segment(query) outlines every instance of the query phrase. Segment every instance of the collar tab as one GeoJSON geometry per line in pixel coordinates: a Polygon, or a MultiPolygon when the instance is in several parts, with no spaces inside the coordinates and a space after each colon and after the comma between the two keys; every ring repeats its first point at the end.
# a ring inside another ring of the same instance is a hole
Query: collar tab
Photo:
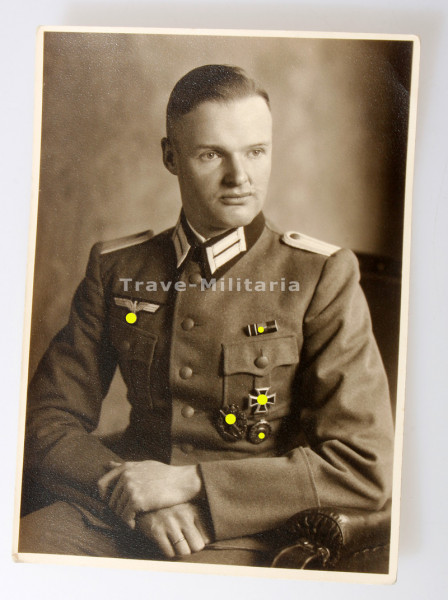
{"type": "Polygon", "coordinates": [[[182,210],[173,232],[172,237],[176,254],[176,258],[177,268],[181,268],[187,258],[191,248],[201,248],[203,252],[208,273],[205,274],[208,276],[213,275],[240,255],[250,249],[250,248],[260,236],[265,224],[264,215],[260,212],[249,225],[245,227],[241,226],[237,228],[219,235],[203,243],[201,243],[192,230],[182,210]]]}

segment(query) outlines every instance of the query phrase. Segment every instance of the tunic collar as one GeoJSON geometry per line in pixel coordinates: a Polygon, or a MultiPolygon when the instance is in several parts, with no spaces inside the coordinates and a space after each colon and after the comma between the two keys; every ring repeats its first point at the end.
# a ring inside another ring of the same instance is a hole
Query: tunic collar
{"type": "Polygon", "coordinates": [[[216,276],[218,271],[222,274],[224,267],[228,268],[242,256],[255,243],[262,233],[265,222],[264,215],[260,212],[249,225],[240,227],[227,231],[204,242],[200,241],[193,231],[186,218],[182,210],[172,235],[176,256],[177,268],[182,268],[190,252],[200,248],[206,277],[216,276]]]}

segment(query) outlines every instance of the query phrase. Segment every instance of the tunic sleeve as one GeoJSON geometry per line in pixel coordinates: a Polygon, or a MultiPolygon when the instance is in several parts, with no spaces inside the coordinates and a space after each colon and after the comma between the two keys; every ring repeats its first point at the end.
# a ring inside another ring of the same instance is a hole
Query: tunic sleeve
{"type": "Polygon", "coordinates": [[[98,424],[102,402],[109,388],[116,366],[116,357],[108,342],[105,327],[105,305],[100,270],[100,258],[98,244],[92,249],[85,277],[76,291],[72,305],[68,324],[56,335],[42,359],[29,386],[27,413],[25,466],[43,485],[51,490],[62,490],[65,497],[78,500],[84,495],[94,500],[97,496],[97,481],[106,471],[108,461],[121,459],[103,445],[97,437],[91,434],[98,424]]]}

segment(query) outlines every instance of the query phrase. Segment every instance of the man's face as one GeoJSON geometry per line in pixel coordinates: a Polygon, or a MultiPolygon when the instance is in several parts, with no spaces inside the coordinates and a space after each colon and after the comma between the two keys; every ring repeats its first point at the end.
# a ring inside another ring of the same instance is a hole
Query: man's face
{"type": "Polygon", "coordinates": [[[228,229],[249,224],[262,208],[266,196],[271,167],[272,125],[271,113],[264,99],[258,96],[251,96],[227,102],[204,102],[183,117],[175,124],[173,140],[164,142],[164,164],[170,171],[178,176],[183,206],[187,218],[194,228],[205,237],[210,237],[228,229]]]}

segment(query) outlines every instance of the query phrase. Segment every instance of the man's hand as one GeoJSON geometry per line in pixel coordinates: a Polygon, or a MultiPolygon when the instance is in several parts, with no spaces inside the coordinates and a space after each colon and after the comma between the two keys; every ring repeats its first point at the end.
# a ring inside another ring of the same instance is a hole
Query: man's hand
{"type": "Polygon", "coordinates": [[[207,526],[202,510],[194,504],[186,503],[137,516],[137,528],[145,534],[151,540],[156,543],[166,557],[172,558],[176,555],[183,556],[202,550],[206,544],[211,541],[210,527],[207,526]]]}
{"type": "Polygon", "coordinates": [[[135,517],[137,513],[159,510],[188,502],[198,496],[202,488],[202,482],[197,465],[187,466],[171,466],[163,463],[147,460],[149,461],[119,463],[113,462],[109,463],[111,470],[98,480],[98,488],[101,498],[105,501],[113,485],[113,490],[110,496],[109,503],[110,508],[128,524],[131,528],[135,528],[135,517]]]}

